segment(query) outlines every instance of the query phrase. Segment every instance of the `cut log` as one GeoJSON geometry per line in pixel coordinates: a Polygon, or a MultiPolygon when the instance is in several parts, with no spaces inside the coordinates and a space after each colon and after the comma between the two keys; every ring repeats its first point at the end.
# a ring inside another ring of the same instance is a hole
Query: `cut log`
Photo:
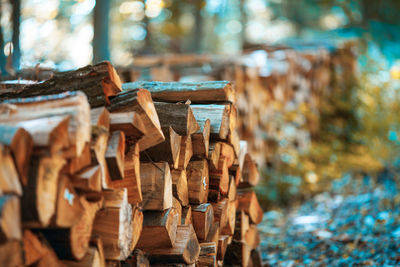
{"type": "Polygon", "coordinates": [[[142,161],[148,161],[152,162],[167,161],[174,169],[178,169],[179,160],[181,145],[181,141],[182,137],[177,134],[171,127],[166,128],[162,128],[165,136],[165,141],[142,152],[141,157],[142,161]]]}
{"type": "Polygon", "coordinates": [[[124,176],[124,171],[125,149],[125,136],[124,132],[120,131],[116,131],[111,133],[105,155],[105,158],[111,179],[114,180],[122,180],[124,176]]]}
{"type": "Polygon", "coordinates": [[[14,160],[15,166],[18,172],[22,185],[26,185],[30,159],[32,152],[33,146],[33,142],[32,138],[28,132],[22,128],[14,126],[8,125],[0,125],[0,144],[1,144],[9,148],[12,154],[14,160]]]}
{"type": "Polygon", "coordinates": [[[20,196],[22,195],[22,189],[19,177],[16,169],[10,152],[8,148],[7,148],[0,144],[0,194],[14,194],[20,196]]]}
{"type": "Polygon", "coordinates": [[[227,199],[223,199],[217,203],[211,203],[213,208],[214,216],[214,223],[217,222],[219,223],[220,227],[220,232],[222,232],[222,230],[225,226],[227,224],[228,218],[228,201],[227,199]]]}
{"type": "Polygon", "coordinates": [[[136,247],[139,241],[139,239],[143,230],[143,226],[144,218],[143,212],[137,207],[133,209],[132,224],[132,238],[131,242],[130,251],[133,251],[136,247]]]}
{"type": "Polygon", "coordinates": [[[221,235],[218,240],[218,244],[217,257],[218,260],[224,260],[225,254],[228,246],[229,240],[229,236],[227,235],[221,235]]]}
{"type": "Polygon", "coordinates": [[[174,246],[171,248],[157,248],[148,250],[150,263],[152,264],[159,263],[180,263],[193,264],[196,260],[200,252],[200,247],[193,228],[192,225],[178,225],[176,233],[176,240],[174,246]]]}
{"type": "Polygon", "coordinates": [[[177,230],[177,226],[180,224],[179,219],[179,215],[176,211],[175,213],[173,207],[163,211],[144,211],[143,229],[138,242],[137,247],[146,251],[151,250],[157,248],[172,248],[175,243],[177,230]]]}
{"type": "Polygon", "coordinates": [[[67,163],[64,167],[62,171],[63,173],[72,174],[79,172],[82,169],[91,165],[92,159],[90,145],[91,144],[87,143],[84,148],[80,156],[69,159],[67,163]]]}
{"type": "Polygon", "coordinates": [[[27,186],[22,189],[24,193],[21,200],[21,207],[24,212],[22,214],[22,220],[25,226],[44,227],[48,225],[52,216],[55,213],[59,172],[66,161],[59,156],[54,155],[47,157],[32,157],[27,186]]]}
{"type": "Polygon", "coordinates": [[[192,161],[188,164],[187,171],[187,178],[188,188],[189,202],[192,204],[201,204],[207,202],[208,192],[209,181],[208,170],[208,164],[206,159],[200,160],[192,161]]]}
{"type": "Polygon", "coordinates": [[[251,224],[245,235],[245,239],[244,239],[246,243],[251,249],[255,249],[259,246],[261,241],[259,232],[257,226],[253,224],[251,224]]]}
{"type": "Polygon", "coordinates": [[[227,195],[229,188],[229,170],[226,164],[226,160],[220,157],[218,165],[218,169],[216,170],[212,168],[209,168],[209,184],[210,190],[217,191],[224,195],[227,195]]]}
{"type": "Polygon", "coordinates": [[[70,180],[74,187],[75,188],[82,191],[87,192],[100,192],[102,188],[102,176],[101,167],[100,165],[96,165],[94,166],[85,168],[85,169],[81,171],[70,176],[70,180]]]}
{"type": "Polygon", "coordinates": [[[143,200],[141,205],[144,210],[159,210],[161,211],[172,207],[172,182],[170,170],[168,164],[165,162],[161,163],[140,163],[141,181],[141,187],[143,196],[143,200]]]}
{"type": "Polygon", "coordinates": [[[174,130],[176,132],[180,135],[187,136],[193,134],[199,130],[199,126],[193,114],[192,110],[188,104],[177,103],[177,104],[158,102],[154,102],[155,107],[160,121],[161,128],[166,128],[171,126],[174,130]]]}
{"type": "Polygon", "coordinates": [[[241,188],[255,186],[258,184],[259,180],[259,174],[256,163],[251,158],[250,154],[246,154],[245,157],[242,172],[242,181],[240,181],[239,187],[241,188]]]}
{"type": "Polygon", "coordinates": [[[236,202],[234,201],[228,201],[227,214],[227,221],[225,225],[223,227],[220,234],[232,236],[234,233],[235,229],[236,211],[236,202]]]}
{"type": "Polygon", "coordinates": [[[0,243],[8,242],[14,240],[22,240],[22,230],[20,216],[20,202],[18,196],[8,195],[4,195],[0,197],[0,243]]]}
{"type": "Polygon", "coordinates": [[[121,91],[121,83],[118,75],[110,62],[102,62],[95,65],[91,65],[72,71],[56,73],[52,78],[42,83],[38,83],[26,86],[23,90],[3,95],[4,98],[17,98],[37,96],[58,94],[63,92],[72,91],[83,91],[88,97],[89,102],[92,107],[104,106],[109,102],[108,98],[116,94],[121,91]]]}
{"type": "Polygon", "coordinates": [[[109,129],[110,127],[110,114],[108,110],[104,107],[97,107],[99,108],[95,108],[91,109],[91,116],[90,114],[91,122],[91,126],[96,126],[100,127],[101,126],[105,128],[105,129],[109,129]]]}
{"type": "Polygon", "coordinates": [[[210,242],[206,243],[200,243],[200,253],[198,258],[196,261],[196,266],[203,267],[213,267],[217,266],[217,258],[216,260],[217,254],[217,244],[213,242],[210,242]]]}
{"type": "Polygon", "coordinates": [[[182,215],[181,224],[183,225],[187,225],[192,224],[192,219],[191,206],[185,206],[187,207],[182,207],[182,215]]]}
{"type": "Polygon", "coordinates": [[[180,151],[178,165],[178,169],[186,169],[189,162],[193,154],[192,146],[192,142],[191,137],[190,135],[186,136],[182,136],[180,147],[180,151]]]}
{"type": "Polygon", "coordinates": [[[234,237],[233,235],[234,240],[243,241],[245,241],[245,236],[250,226],[249,219],[248,215],[242,210],[241,210],[237,212],[236,217],[235,228],[234,237]]]}
{"type": "Polygon", "coordinates": [[[58,186],[56,204],[56,210],[53,224],[57,227],[72,227],[79,219],[83,215],[84,209],[72,185],[67,176],[61,175],[58,180],[58,186]]]}
{"type": "Polygon", "coordinates": [[[147,257],[143,251],[139,249],[135,249],[131,255],[131,257],[130,258],[126,260],[126,264],[133,267],[150,267],[150,265],[149,261],[147,257]]]}
{"type": "Polygon", "coordinates": [[[145,136],[139,140],[140,151],[142,151],[163,142],[165,138],[161,128],[158,116],[156,111],[149,91],[142,89],[137,90],[129,90],[119,94],[111,100],[111,105],[107,108],[112,112],[123,112],[132,111],[136,112],[141,117],[144,127],[147,131],[145,136]]]}
{"type": "Polygon", "coordinates": [[[103,245],[101,239],[98,238],[93,241],[91,239],[90,245],[84,257],[80,260],[79,261],[65,260],[61,261],[67,266],[72,267],[88,267],[86,266],[95,267],[105,267],[106,263],[105,261],[103,249],[103,245]]]}
{"type": "Polygon", "coordinates": [[[146,130],[141,118],[139,114],[135,112],[114,112],[110,114],[110,131],[123,131],[127,137],[129,137],[136,142],[145,134],[146,134],[146,130]]]}
{"type": "Polygon", "coordinates": [[[226,252],[224,259],[224,264],[230,265],[237,264],[235,265],[240,264],[240,266],[247,267],[250,256],[251,249],[248,247],[246,243],[239,241],[233,240],[231,244],[227,247],[226,252]]]}
{"type": "Polygon", "coordinates": [[[207,158],[208,156],[209,145],[210,131],[210,120],[206,119],[201,129],[202,130],[197,132],[193,134],[192,135],[192,142],[193,156],[201,158],[207,158]]]}
{"type": "Polygon", "coordinates": [[[196,120],[202,130],[205,126],[208,119],[210,122],[210,140],[227,140],[228,136],[230,132],[230,125],[229,121],[230,115],[230,105],[191,105],[192,110],[196,120]]]}
{"type": "Polygon", "coordinates": [[[252,191],[239,191],[238,194],[238,210],[243,210],[248,214],[250,219],[252,223],[258,224],[262,221],[263,215],[263,211],[259,204],[256,194],[252,191]]]}
{"type": "Polygon", "coordinates": [[[213,209],[211,204],[207,203],[203,204],[202,204],[194,206],[192,204],[192,218],[193,226],[195,230],[198,240],[203,241],[207,238],[208,233],[213,222],[213,209]]]}
{"type": "Polygon", "coordinates": [[[235,158],[235,153],[234,149],[231,145],[227,143],[221,142],[220,155],[219,159],[224,159],[226,162],[227,167],[229,168],[233,165],[235,158]]]}
{"type": "Polygon", "coordinates": [[[42,243],[38,237],[29,230],[25,229],[27,230],[24,230],[23,239],[23,249],[25,262],[25,266],[30,266],[37,262],[42,258],[46,256],[48,248],[42,243]]]}
{"type": "Polygon", "coordinates": [[[23,250],[22,250],[20,241],[16,240],[12,240],[14,241],[9,241],[2,244],[0,244],[0,266],[24,266],[23,255],[23,250]]]}
{"type": "Polygon", "coordinates": [[[107,189],[111,188],[111,179],[108,171],[107,164],[105,158],[105,154],[107,150],[109,135],[108,131],[102,127],[92,127],[91,151],[92,151],[92,164],[98,164],[101,169],[101,174],[102,188],[107,189]]]}
{"type": "Polygon", "coordinates": [[[182,207],[179,201],[174,197],[173,200],[173,204],[172,209],[173,207],[173,212],[178,214],[178,225],[182,224],[181,223],[182,217],[182,207]]]}
{"type": "Polygon", "coordinates": [[[150,82],[146,81],[127,83],[122,85],[123,90],[129,90],[133,89],[144,88],[150,91],[153,99],[156,101],[169,102],[176,102],[189,100],[193,103],[210,103],[231,102],[235,102],[236,95],[233,86],[227,81],[215,81],[193,82],[158,82],[154,81],[150,82]]]}
{"type": "Polygon", "coordinates": [[[239,134],[237,130],[238,129],[235,129],[231,131],[228,137],[228,141],[230,145],[231,144],[234,150],[236,157],[238,157],[240,152],[240,139],[239,134]]]}
{"type": "Polygon", "coordinates": [[[137,204],[141,202],[143,198],[141,188],[140,170],[139,153],[139,147],[138,143],[136,143],[130,153],[125,156],[125,160],[124,167],[125,167],[124,174],[124,178],[121,180],[115,180],[111,182],[111,188],[127,188],[128,192],[128,202],[131,204],[137,204]]]}
{"type": "Polygon", "coordinates": [[[37,149],[45,150],[51,152],[49,153],[54,154],[60,151],[69,147],[68,132],[69,124],[70,120],[70,116],[63,116],[55,116],[24,121],[16,123],[16,126],[24,128],[32,137],[34,148],[35,146],[34,152],[36,153],[37,149]]]}
{"type": "Polygon", "coordinates": [[[0,123],[8,123],[12,120],[12,123],[56,116],[70,116],[68,131],[69,143],[74,149],[70,156],[79,156],[81,153],[86,143],[90,141],[90,110],[87,98],[82,92],[68,92],[58,95],[19,99],[13,99],[8,101],[4,101],[1,105],[0,114],[0,123]]]}
{"type": "Polygon", "coordinates": [[[58,257],[62,259],[81,260],[85,255],[89,246],[89,242],[92,234],[92,228],[94,224],[94,218],[97,212],[102,205],[102,200],[92,201],[88,201],[83,197],[78,198],[84,208],[84,213],[72,227],[68,228],[54,228],[40,229],[39,231],[43,234],[54,249],[58,257]]]}
{"type": "Polygon", "coordinates": [[[186,172],[185,170],[171,170],[173,193],[174,197],[178,199],[182,206],[186,206],[189,204],[188,191],[187,179],[186,172]]]}
{"type": "Polygon", "coordinates": [[[220,227],[218,222],[213,222],[213,223],[210,228],[206,239],[205,242],[215,242],[213,243],[218,244],[218,242],[220,235],[220,227]]]}
{"type": "Polygon", "coordinates": [[[234,201],[236,200],[237,190],[235,180],[236,179],[232,176],[230,176],[229,186],[228,195],[228,200],[230,201],[234,201]]]}

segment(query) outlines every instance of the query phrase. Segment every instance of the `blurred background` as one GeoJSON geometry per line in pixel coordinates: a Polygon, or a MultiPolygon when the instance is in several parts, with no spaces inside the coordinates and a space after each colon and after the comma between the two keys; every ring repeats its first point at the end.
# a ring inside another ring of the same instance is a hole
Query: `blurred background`
{"type": "MultiPolygon", "coordinates": [[[[318,95],[318,104],[301,97],[278,97],[276,92],[254,100],[268,102],[268,110],[257,110],[259,124],[268,124],[268,129],[251,128],[245,120],[242,126],[262,141],[250,145],[263,155],[258,161],[263,178],[257,190],[265,207],[284,206],[324,191],[331,182],[349,175],[354,176],[377,175],[383,172],[395,173],[400,164],[399,138],[400,37],[400,0],[183,0],[1,0],[0,67],[3,76],[16,75],[21,69],[38,68],[63,71],[108,59],[118,67],[125,81],[140,79],[185,80],[185,76],[202,75],[209,78],[225,78],[241,82],[236,68],[233,75],[226,66],[236,55],[246,69],[244,82],[252,81],[251,68],[257,69],[258,83],[275,84],[277,89],[284,85],[289,73],[298,68],[304,73],[300,78],[292,76],[291,95],[302,95],[298,89],[335,92],[318,95]],[[191,55],[194,67],[188,71],[187,65],[175,66],[165,58],[180,58],[176,55],[191,55]],[[310,89],[314,78],[321,76],[318,69],[336,79],[327,79],[320,90],[310,89]],[[300,56],[291,56],[291,51],[306,51],[300,56]]],[[[239,115],[252,112],[239,104],[239,115]]]]}

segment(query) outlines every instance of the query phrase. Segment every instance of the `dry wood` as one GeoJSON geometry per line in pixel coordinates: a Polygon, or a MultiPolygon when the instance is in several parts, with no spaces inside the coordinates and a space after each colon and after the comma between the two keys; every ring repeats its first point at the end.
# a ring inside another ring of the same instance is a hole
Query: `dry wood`
{"type": "Polygon", "coordinates": [[[194,116],[190,105],[181,103],[173,104],[172,103],[154,102],[155,107],[160,121],[161,128],[166,128],[171,126],[174,130],[176,132],[180,135],[188,136],[198,131],[199,130],[199,126],[194,116]]]}
{"type": "Polygon", "coordinates": [[[192,225],[178,225],[176,233],[176,238],[174,246],[171,248],[162,248],[148,249],[149,257],[151,264],[160,263],[180,263],[193,264],[196,260],[200,252],[200,247],[195,233],[192,225]]]}
{"type": "Polygon", "coordinates": [[[206,243],[200,243],[200,253],[198,258],[196,262],[196,266],[203,267],[215,267],[217,264],[217,258],[216,260],[217,254],[217,244],[214,242],[210,242],[206,243]]]}
{"type": "Polygon", "coordinates": [[[38,83],[26,86],[22,90],[3,95],[4,98],[18,98],[56,94],[69,91],[83,91],[88,97],[89,102],[92,107],[104,106],[109,102],[108,98],[116,94],[121,91],[121,83],[119,77],[110,62],[102,62],[95,65],[91,65],[72,71],[56,73],[52,78],[42,83],[38,83]]]}
{"type": "Polygon", "coordinates": [[[242,210],[239,210],[236,215],[235,230],[233,238],[236,240],[241,241],[245,241],[245,236],[250,226],[249,219],[248,215],[242,210]]]}
{"type": "Polygon", "coordinates": [[[125,90],[144,88],[150,91],[154,100],[166,102],[176,102],[189,100],[193,103],[208,103],[231,102],[235,102],[236,95],[234,89],[230,83],[226,81],[217,81],[193,82],[150,82],[145,81],[141,82],[124,83],[122,87],[125,90]]]}
{"type": "Polygon", "coordinates": [[[207,158],[208,156],[209,147],[210,129],[210,120],[206,119],[201,129],[199,130],[202,130],[195,133],[191,136],[192,139],[192,144],[193,156],[203,158],[207,158]]]}
{"type": "Polygon", "coordinates": [[[186,171],[184,170],[171,170],[173,193],[174,197],[178,199],[182,206],[187,206],[189,203],[188,192],[188,188],[186,171]]]}
{"type": "Polygon", "coordinates": [[[162,161],[167,161],[174,169],[178,169],[182,137],[177,134],[171,127],[162,129],[165,136],[165,141],[146,150],[141,153],[141,157],[142,161],[148,161],[152,162],[153,161],[157,162],[162,161]]]}
{"type": "Polygon", "coordinates": [[[218,240],[218,244],[217,257],[218,260],[224,260],[224,258],[228,245],[229,240],[229,236],[227,235],[221,235],[218,240]]]}
{"type": "Polygon", "coordinates": [[[20,202],[18,196],[8,195],[4,195],[0,197],[0,243],[2,243],[14,240],[21,240],[22,236],[21,224],[20,215],[20,202]]]}
{"type": "Polygon", "coordinates": [[[235,180],[236,179],[232,176],[230,176],[229,188],[228,193],[228,197],[229,201],[234,201],[236,200],[237,190],[235,180]]]}
{"type": "Polygon", "coordinates": [[[229,188],[229,170],[227,166],[226,160],[224,158],[220,158],[219,161],[218,165],[218,169],[209,168],[209,183],[210,191],[212,190],[214,191],[218,191],[225,196],[228,192],[229,188]]]}
{"type": "Polygon", "coordinates": [[[174,197],[173,200],[173,204],[172,209],[173,207],[173,213],[179,214],[178,215],[178,225],[181,224],[182,216],[182,207],[179,201],[174,197]]]}
{"type": "Polygon", "coordinates": [[[230,105],[191,105],[192,110],[196,120],[202,130],[206,125],[208,119],[210,122],[210,137],[209,135],[210,140],[226,140],[230,132],[230,125],[229,121],[230,117],[230,105]]]}
{"type": "Polygon", "coordinates": [[[111,188],[127,188],[128,192],[128,202],[131,204],[137,204],[141,202],[143,198],[141,188],[140,170],[139,153],[139,147],[138,143],[136,143],[129,154],[125,155],[125,161],[124,168],[125,166],[124,174],[124,178],[121,180],[117,180],[111,181],[111,188]]]}
{"type": "Polygon", "coordinates": [[[21,247],[21,243],[17,240],[13,240],[0,244],[0,266],[23,266],[23,251],[21,247]]]}
{"type": "Polygon", "coordinates": [[[250,154],[246,154],[245,157],[243,165],[242,174],[242,179],[240,182],[239,187],[241,188],[246,187],[255,186],[258,184],[259,180],[259,174],[257,166],[250,156],[250,154]]]}
{"type": "Polygon", "coordinates": [[[85,255],[81,260],[78,261],[66,260],[61,261],[66,265],[70,267],[88,267],[86,266],[95,267],[105,267],[106,263],[105,262],[103,247],[103,245],[101,239],[97,238],[90,241],[90,245],[85,255]]]}
{"type": "Polygon", "coordinates": [[[143,196],[143,200],[141,205],[144,210],[164,210],[172,207],[172,182],[170,170],[168,164],[165,162],[161,163],[140,163],[141,181],[141,187],[143,196]]]}
{"type": "Polygon", "coordinates": [[[2,103],[0,110],[0,123],[16,123],[24,121],[57,116],[70,116],[68,131],[69,144],[74,147],[70,156],[79,156],[81,153],[86,143],[90,141],[90,110],[87,98],[82,92],[67,92],[58,95],[19,99],[13,99],[2,103]]]}
{"type": "Polygon", "coordinates": [[[147,257],[143,251],[139,249],[135,249],[132,253],[130,257],[126,260],[126,264],[133,267],[149,267],[150,265],[149,261],[147,257]]]}
{"type": "Polygon", "coordinates": [[[33,146],[33,142],[32,138],[28,132],[22,128],[10,125],[0,125],[0,144],[1,144],[9,148],[12,154],[14,160],[15,166],[17,170],[22,184],[26,186],[30,159],[32,152],[33,146]]]}
{"type": "Polygon", "coordinates": [[[82,196],[78,199],[84,208],[84,213],[71,228],[49,228],[40,230],[54,249],[57,255],[61,259],[66,259],[81,260],[85,255],[89,246],[89,242],[92,234],[92,229],[95,216],[104,201],[100,200],[89,201],[82,196]]]}
{"type": "Polygon", "coordinates": [[[238,194],[238,210],[243,210],[248,214],[250,219],[252,223],[259,224],[262,220],[263,216],[263,212],[262,208],[261,208],[256,195],[254,191],[239,191],[238,194]]]}
{"type": "Polygon", "coordinates": [[[81,170],[86,167],[90,166],[92,161],[92,157],[91,152],[90,145],[91,144],[87,143],[84,148],[80,156],[69,159],[67,163],[64,167],[62,171],[63,173],[72,174],[79,172],[81,170]]]}
{"type": "Polygon", "coordinates": [[[221,143],[220,154],[219,159],[224,159],[226,162],[227,167],[229,168],[233,165],[235,158],[235,153],[234,149],[230,144],[222,142],[219,143],[221,143]]]}
{"type": "Polygon", "coordinates": [[[87,192],[100,192],[102,188],[102,176],[101,167],[100,165],[96,165],[94,166],[88,167],[79,172],[74,174],[70,176],[70,180],[74,187],[79,190],[87,192]]]}
{"type": "Polygon", "coordinates": [[[183,225],[187,225],[192,224],[192,219],[191,206],[185,206],[187,207],[182,207],[182,215],[181,224],[183,225]]]}
{"type": "Polygon", "coordinates": [[[176,238],[177,227],[180,223],[179,218],[179,214],[173,210],[175,208],[170,208],[163,211],[144,211],[143,229],[138,242],[137,247],[146,251],[151,250],[157,248],[170,248],[174,246],[176,238]]]}
{"type": "Polygon", "coordinates": [[[136,141],[140,139],[146,133],[146,129],[139,114],[135,112],[114,112],[110,114],[110,131],[123,131],[127,137],[130,137],[130,139],[136,141]]]}
{"type": "Polygon", "coordinates": [[[204,241],[207,237],[208,233],[213,222],[213,209],[211,204],[207,203],[198,205],[193,206],[192,204],[192,218],[193,226],[195,230],[197,237],[200,241],[204,241]]]}
{"type": "Polygon", "coordinates": [[[253,224],[251,224],[245,235],[245,237],[244,239],[247,245],[252,249],[256,249],[259,245],[261,241],[259,232],[257,226],[253,224]]]}
{"type": "Polygon", "coordinates": [[[23,235],[23,248],[25,263],[24,261],[25,266],[30,266],[37,262],[47,254],[47,247],[43,244],[42,243],[38,237],[29,230],[25,228],[23,235]]]}
{"type": "Polygon", "coordinates": [[[192,145],[191,135],[187,135],[189,136],[182,136],[181,141],[180,147],[180,151],[178,165],[178,169],[186,169],[189,162],[193,154],[192,145]]]}
{"type": "Polygon", "coordinates": [[[92,157],[92,164],[100,166],[101,172],[101,178],[102,188],[107,189],[111,188],[111,179],[108,171],[107,164],[105,158],[105,154],[107,150],[109,135],[108,131],[102,127],[92,127],[92,137],[90,145],[91,145],[92,157]]]}
{"type": "Polygon", "coordinates": [[[114,180],[122,180],[124,176],[124,171],[125,149],[125,136],[124,132],[120,131],[116,131],[111,133],[105,155],[105,158],[111,179],[114,180]]]}
{"type": "Polygon", "coordinates": [[[250,258],[248,263],[248,267],[262,267],[263,265],[260,251],[256,249],[253,249],[250,254],[250,258]]]}
{"type": "Polygon", "coordinates": [[[235,229],[236,211],[236,202],[234,201],[228,201],[227,214],[227,221],[225,225],[223,227],[220,234],[232,236],[234,233],[235,229]]]}
{"type": "Polygon", "coordinates": [[[22,195],[22,189],[19,177],[16,169],[10,152],[8,148],[7,148],[0,144],[0,194],[14,194],[20,196],[22,195]]]}
{"type": "Polygon", "coordinates": [[[27,186],[23,188],[24,193],[21,200],[21,207],[23,211],[22,216],[22,220],[25,226],[26,225],[39,227],[48,225],[55,211],[56,205],[57,192],[59,172],[66,161],[59,156],[42,157],[32,157],[27,186]]]}
{"type": "Polygon", "coordinates": [[[218,241],[220,236],[220,227],[218,222],[213,222],[213,224],[211,226],[206,239],[205,242],[213,242],[218,245],[218,241]]]}
{"type": "Polygon", "coordinates": [[[229,265],[230,264],[239,264],[244,267],[247,267],[250,256],[251,249],[248,247],[246,243],[239,241],[233,240],[231,244],[228,247],[224,258],[225,262],[224,263],[229,265]]]}
{"type": "Polygon", "coordinates": [[[72,227],[81,216],[83,215],[84,209],[72,185],[67,176],[61,174],[58,180],[58,184],[56,204],[56,209],[53,222],[54,226],[59,227],[72,227]]]}
{"type": "Polygon", "coordinates": [[[214,214],[214,223],[217,222],[219,223],[220,227],[220,232],[222,232],[222,228],[223,230],[228,221],[228,205],[229,201],[227,199],[223,199],[217,203],[211,203],[213,208],[214,214]]]}
{"type": "Polygon", "coordinates": [[[101,126],[107,129],[111,128],[110,127],[110,114],[108,110],[104,107],[97,107],[99,108],[95,108],[91,109],[91,116],[90,114],[91,122],[91,126],[101,126]]]}
{"type": "Polygon", "coordinates": [[[208,164],[206,159],[200,160],[192,161],[188,164],[187,171],[187,178],[188,188],[189,202],[192,204],[201,204],[207,202],[208,192],[209,181],[208,170],[208,164]]]}
{"type": "Polygon", "coordinates": [[[237,130],[238,129],[235,129],[231,131],[228,137],[228,141],[232,146],[234,149],[234,150],[236,157],[238,157],[240,152],[240,139],[239,134],[237,130]]]}
{"type": "Polygon", "coordinates": [[[163,142],[165,138],[161,128],[158,116],[155,108],[149,91],[142,89],[137,90],[130,90],[122,92],[111,100],[111,105],[107,108],[112,112],[123,112],[132,111],[136,112],[140,116],[145,128],[147,131],[145,136],[139,140],[140,150],[142,151],[163,142]]]}

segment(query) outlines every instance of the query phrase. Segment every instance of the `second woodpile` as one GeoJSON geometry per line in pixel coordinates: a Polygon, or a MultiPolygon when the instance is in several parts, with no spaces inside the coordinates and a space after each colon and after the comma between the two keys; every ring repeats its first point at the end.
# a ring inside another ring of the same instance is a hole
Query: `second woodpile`
{"type": "Polygon", "coordinates": [[[236,96],[234,87],[227,81],[193,82],[139,82],[122,84],[113,67],[107,61],[74,71],[56,74],[50,79],[41,83],[8,83],[6,92],[1,94],[0,113],[0,233],[0,266],[255,266],[261,266],[261,258],[257,248],[261,240],[256,225],[262,221],[263,212],[252,188],[258,183],[259,173],[251,154],[247,153],[247,143],[240,140],[237,130],[236,96]]]}

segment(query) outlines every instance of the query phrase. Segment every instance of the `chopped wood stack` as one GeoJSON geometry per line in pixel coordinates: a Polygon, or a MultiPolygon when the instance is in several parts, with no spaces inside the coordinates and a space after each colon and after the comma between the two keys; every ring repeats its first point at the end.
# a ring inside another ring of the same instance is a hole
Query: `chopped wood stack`
{"type": "Polygon", "coordinates": [[[263,212],[251,187],[258,183],[259,177],[256,163],[246,149],[246,141],[239,141],[234,88],[226,81],[194,83],[179,83],[145,82],[124,84],[121,88],[118,75],[109,63],[100,64],[57,75],[43,83],[20,87],[8,94],[0,104],[0,214],[2,237],[0,244],[0,266],[46,265],[53,266],[119,266],[124,263],[129,266],[172,265],[220,266],[233,263],[245,266],[258,263],[250,255],[258,253],[259,236],[256,225],[262,221],[263,212]]]}

